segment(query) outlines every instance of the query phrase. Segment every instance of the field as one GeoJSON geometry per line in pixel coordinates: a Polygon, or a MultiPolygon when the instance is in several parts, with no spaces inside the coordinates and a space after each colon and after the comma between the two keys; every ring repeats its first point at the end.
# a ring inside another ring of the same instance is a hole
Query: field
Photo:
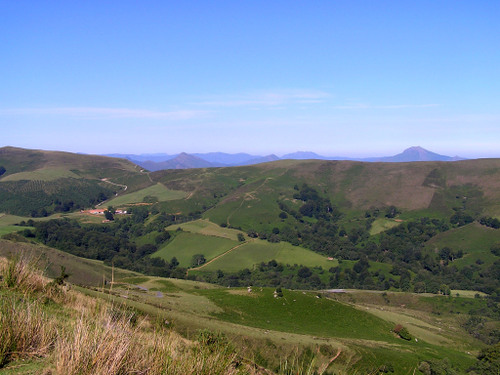
{"type": "Polygon", "coordinates": [[[468,225],[448,231],[438,235],[427,243],[427,248],[437,251],[446,246],[451,248],[457,251],[461,249],[464,253],[463,258],[458,259],[453,262],[459,268],[475,263],[478,259],[485,263],[494,261],[495,257],[490,250],[491,246],[500,242],[500,231],[482,226],[477,223],[473,223],[468,225]]]}
{"type": "Polygon", "coordinates": [[[292,265],[297,264],[311,267],[320,266],[327,270],[338,265],[337,260],[330,261],[325,257],[306,249],[284,242],[276,243],[272,243],[262,240],[253,240],[248,242],[201,268],[200,271],[215,271],[219,269],[230,272],[234,272],[246,268],[252,269],[256,265],[262,262],[268,262],[274,259],[278,262],[292,265]]]}
{"type": "Polygon", "coordinates": [[[20,216],[11,215],[0,213],[0,227],[3,226],[9,225],[16,224],[22,221],[23,220],[27,220],[27,218],[20,216]]]}
{"type": "Polygon", "coordinates": [[[4,226],[0,226],[0,236],[10,233],[20,231],[27,228],[31,228],[30,227],[26,227],[10,225],[6,225],[4,226]]]}
{"type": "Polygon", "coordinates": [[[197,220],[189,222],[178,225],[173,225],[165,228],[170,231],[173,231],[180,227],[183,231],[209,236],[215,236],[230,239],[236,241],[238,233],[242,233],[241,231],[233,229],[220,227],[220,226],[207,220],[197,220]]]}
{"type": "Polygon", "coordinates": [[[8,181],[31,180],[36,180],[47,181],[56,180],[60,178],[79,178],[81,177],[71,171],[61,168],[44,168],[29,172],[21,172],[9,175],[3,178],[2,182],[8,181]]]}
{"type": "Polygon", "coordinates": [[[199,327],[223,331],[249,355],[250,349],[261,365],[275,365],[278,358],[285,358],[299,348],[310,347],[317,351],[316,365],[320,365],[340,351],[342,355],[327,369],[349,374],[355,369],[361,373],[367,373],[382,365],[392,364],[395,374],[413,373],[421,361],[446,357],[458,368],[468,368],[475,358],[466,352],[474,351],[475,343],[454,325],[453,317],[446,313],[445,305],[435,305],[434,310],[443,312],[438,319],[428,313],[434,304],[419,296],[402,293],[384,297],[392,300],[390,305],[380,296],[374,299],[369,292],[348,291],[339,302],[325,297],[318,298],[317,293],[284,290],[283,298],[275,298],[271,288],[253,288],[250,292],[240,288],[222,288],[207,284],[180,280],[145,277],[134,277],[120,280],[142,287],[129,288],[125,284],[117,286],[116,293],[122,294],[126,291],[128,298],[126,304],[153,314],[160,314],[174,324],[176,328],[188,336],[199,327]],[[390,330],[398,323],[404,324],[418,341],[413,340],[408,342],[396,337],[390,330]],[[411,308],[401,307],[401,302],[414,301],[411,308]],[[330,354],[323,358],[319,352],[320,348],[330,354]],[[361,300],[354,304],[348,300],[361,300]],[[372,301],[367,305],[363,300],[372,301]]]}
{"type": "Polygon", "coordinates": [[[375,235],[382,232],[387,230],[400,224],[401,223],[393,219],[381,218],[377,218],[372,224],[372,226],[370,230],[370,235],[375,235]]]}
{"type": "Polygon", "coordinates": [[[192,233],[180,233],[175,236],[175,238],[167,243],[167,245],[161,248],[155,253],[152,256],[160,257],[169,261],[172,257],[176,257],[182,267],[187,267],[191,265],[192,257],[197,254],[203,254],[208,261],[238,245],[238,242],[225,238],[213,236],[208,236],[192,233]]]}
{"type": "Polygon", "coordinates": [[[165,201],[181,199],[186,197],[187,193],[180,191],[167,189],[164,185],[158,183],[154,185],[137,191],[132,193],[121,195],[107,202],[106,204],[117,207],[117,206],[136,203],[140,203],[144,202],[145,198],[150,198],[154,201],[165,201]]]}

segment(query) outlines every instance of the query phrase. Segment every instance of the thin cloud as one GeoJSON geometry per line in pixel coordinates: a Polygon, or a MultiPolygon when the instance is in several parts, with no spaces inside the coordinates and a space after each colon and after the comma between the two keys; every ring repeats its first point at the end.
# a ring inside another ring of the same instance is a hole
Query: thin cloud
{"type": "Polygon", "coordinates": [[[181,120],[186,120],[201,117],[207,114],[207,111],[192,110],[162,111],[155,111],[139,109],[121,108],[86,107],[58,107],[54,108],[24,108],[0,109],[0,115],[27,115],[68,116],[94,118],[125,118],[148,119],[181,120]]]}
{"type": "Polygon", "coordinates": [[[340,105],[332,107],[338,109],[396,109],[417,108],[428,108],[439,107],[439,104],[406,104],[384,105],[377,105],[357,104],[350,105],[340,105]]]}
{"type": "Polygon", "coordinates": [[[212,100],[201,101],[195,104],[204,106],[225,107],[263,106],[268,107],[272,107],[289,104],[309,104],[320,103],[330,96],[330,94],[326,92],[314,90],[279,90],[275,91],[268,91],[242,94],[238,95],[217,97],[212,100]]]}

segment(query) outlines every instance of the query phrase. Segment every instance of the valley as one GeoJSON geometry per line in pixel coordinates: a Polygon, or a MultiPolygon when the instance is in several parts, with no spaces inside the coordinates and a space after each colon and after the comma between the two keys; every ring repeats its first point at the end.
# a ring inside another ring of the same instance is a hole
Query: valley
{"type": "Polygon", "coordinates": [[[30,254],[50,278],[58,278],[62,265],[76,291],[152,318],[170,322],[171,328],[188,339],[196,339],[199,328],[223,333],[235,347],[239,357],[278,374],[293,373],[378,373],[408,374],[448,368],[463,374],[478,365],[476,357],[481,350],[498,345],[500,280],[500,159],[484,159],[447,162],[434,161],[398,163],[318,160],[282,160],[249,166],[147,171],[123,159],[30,150],[4,148],[0,150],[0,165],[6,170],[0,177],[0,255],[11,259],[18,254],[30,254]],[[402,326],[409,333],[410,341],[397,334],[402,326]],[[88,211],[97,205],[102,209],[97,214],[88,211]],[[286,371],[284,362],[294,365],[286,371]]]}

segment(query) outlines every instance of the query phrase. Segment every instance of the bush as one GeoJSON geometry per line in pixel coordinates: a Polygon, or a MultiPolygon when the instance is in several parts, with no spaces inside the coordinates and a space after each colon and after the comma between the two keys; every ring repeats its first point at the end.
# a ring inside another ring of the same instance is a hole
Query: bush
{"type": "Polygon", "coordinates": [[[408,341],[412,339],[412,338],[409,332],[406,328],[399,324],[394,327],[393,331],[401,338],[408,341]]]}

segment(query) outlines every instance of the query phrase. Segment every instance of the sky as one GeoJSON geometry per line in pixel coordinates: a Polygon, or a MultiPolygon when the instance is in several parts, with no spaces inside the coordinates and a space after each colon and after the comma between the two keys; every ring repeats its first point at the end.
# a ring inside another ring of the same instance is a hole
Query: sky
{"type": "Polygon", "coordinates": [[[47,1],[0,0],[0,147],[5,146],[101,154],[110,153],[246,152],[259,155],[312,151],[322,155],[360,157],[393,155],[410,146],[420,146],[441,154],[466,157],[500,157],[500,1],[342,1],[216,1],[47,1]]]}

